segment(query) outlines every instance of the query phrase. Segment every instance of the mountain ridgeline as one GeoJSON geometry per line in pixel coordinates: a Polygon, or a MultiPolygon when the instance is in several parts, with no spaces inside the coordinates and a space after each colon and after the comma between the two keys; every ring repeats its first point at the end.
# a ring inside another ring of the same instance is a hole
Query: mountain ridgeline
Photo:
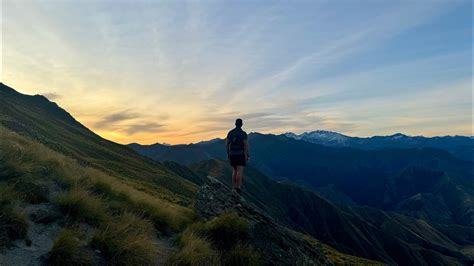
{"type": "Polygon", "coordinates": [[[120,145],[104,139],[82,125],[64,110],[44,97],[23,95],[0,83],[0,227],[8,229],[0,232],[0,264],[13,265],[69,264],[94,265],[265,265],[303,263],[329,265],[333,264],[450,265],[469,264],[474,258],[474,186],[471,138],[430,141],[419,139],[409,145],[384,142],[373,146],[337,142],[318,143],[304,136],[249,134],[251,161],[245,172],[241,204],[229,191],[231,169],[227,164],[223,139],[188,145],[120,145]]]}
{"type": "MultiPolygon", "coordinates": [[[[392,145],[358,148],[331,144],[323,145],[285,135],[268,135],[253,133],[249,135],[251,159],[250,166],[246,169],[244,185],[250,199],[289,226],[309,233],[322,241],[349,253],[390,263],[407,264],[425,264],[435,257],[444,264],[455,263],[449,257],[472,257],[470,246],[473,240],[474,224],[474,185],[472,155],[463,156],[455,155],[449,147],[438,143],[454,141],[458,150],[469,150],[474,140],[467,137],[451,137],[426,139],[419,144],[401,145],[400,149],[392,145]],[[449,241],[435,243],[434,239],[449,241]],[[461,230],[464,237],[458,240],[461,230]],[[283,187],[285,192],[280,192],[283,187]]],[[[203,176],[208,175],[221,177],[223,182],[229,182],[230,170],[221,160],[226,160],[224,139],[187,145],[128,145],[141,153],[158,161],[173,161],[187,165],[203,176]],[[200,158],[214,158],[204,162],[200,158]]],[[[399,134],[386,139],[410,138],[399,134]]]]}
{"type": "Polygon", "coordinates": [[[351,137],[335,132],[320,130],[315,131],[298,134],[289,132],[282,135],[295,139],[328,146],[337,147],[349,147],[367,150],[381,149],[386,148],[420,148],[424,147],[441,149],[449,152],[460,159],[472,161],[474,160],[474,140],[472,136],[449,136],[435,137],[413,136],[409,136],[399,133],[388,136],[376,136],[364,138],[360,137],[351,137]]]}
{"type": "MultiPolygon", "coordinates": [[[[334,147],[321,145],[282,136],[253,133],[248,136],[251,147],[251,165],[266,175],[277,181],[288,181],[313,189],[331,201],[345,205],[356,204],[387,210],[395,211],[418,218],[422,218],[439,223],[450,223],[474,226],[473,194],[473,163],[457,158],[447,151],[428,147],[401,149],[389,148],[383,149],[365,150],[346,147],[334,147]]],[[[146,146],[130,145],[135,150],[158,161],[174,161],[185,164],[199,161],[197,155],[207,158],[226,159],[224,140],[205,143],[175,146],[152,145],[146,146]]]]}
{"type": "Polygon", "coordinates": [[[30,96],[21,94],[4,84],[0,84],[0,229],[0,265],[216,265],[272,265],[276,262],[263,255],[285,238],[304,244],[306,248],[295,254],[290,254],[292,249],[280,248],[280,255],[286,257],[300,256],[307,261],[330,265],[338,261],[357,264],[363,262],[380,263],[344,253],[326,245],[322,250],[320,242],[303,232],[285,236],[270,228],[287,228],[276,224],[278,220],[261,221],[257,224],[245,217],[232,211],[204,219],[196,216],[195,204],[199,189],[208,179],[185,166],[171,162],[161,163],[143,156],[126,146],[117,144],[102,138],[82,125],[64,110],[43,96],[30,96]],[[272,230],[263,247],[260,239],[250,236],[262,226],[272,230]]]}

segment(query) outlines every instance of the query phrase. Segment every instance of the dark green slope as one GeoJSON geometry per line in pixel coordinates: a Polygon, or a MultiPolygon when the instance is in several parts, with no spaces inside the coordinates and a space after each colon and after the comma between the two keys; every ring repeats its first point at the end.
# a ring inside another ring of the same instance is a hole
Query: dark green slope
{"type": "MultiPolygon", "coordinates": [[[[249,135],[251,159],[250,164],[260,171],[276,180],[287,180],[307,186],[313,189],[322,191],[324,196],[336,203],[352,202],[361,205],[365,205],[385,210],[391,210],[436,222],[474,225],[474,166],[472,162],[463,161],[442,150],[427,148],[364,150],[349,148],[328,147],[289,138],[284,136],[268,135],[254,133],[249,135]]],[[[223,140],[193,145],[218,159],[226,159],[223,140]]],[[[187,155],[183,154],[172,158],[164,157],[158,159],[164,160],[180,158],[187,155]]],[[[142,148],[150,152],[155,148],[151,146],[142,148]]],[[[167,146],[168,151],[174,148],[167,146]]],[[[187,162],[194,158],[186,158],[187,162]]]]}
{"type": "Polygon", "coordinates": [[[28,137],[77,160],[83,165],[88,165],[118,176],[140,180],[156,185],[157,189],[165,189],[170,191],[180,198],[180,201],[190,201],[197,189],[195,185],[180,177],[167,167],[160,163],[151,160],[137,153],[129,147],[117,144],[102,138],[91,131],[78,122],[68,113],[52,102],[40,95],[30,96],[21,94],[4,84],[0,84],[0,125],[20,134],[28,137]]]}
{"type": "MultiPolygon", "coordinates": [[[[276,182],[267,177],[254,168],[248,167],[245,172],[244,187],[244,197],[258,206],[282,223],[295,229],[309,233],[318,239],[342,251],[359,256],[402,265],[415,265],[430,264],[435,260],[441,264],[459,263],[466,259],[460,251],[462,246],[474,244],[474,239],[457,239],[454,234],[472,234],[472,227],[457,227],[458,231],[454,233],[446,232],[446,228],[437,229],[432,225],[424,221],[411,218],[391,212],[385,212],[367,207],[340,208],[321,198],[311,191],[294,185],[276,182]]],[[[197,173],[203,176],[210,175],[218,178],[229,185],[231,170],[225,162],[217,160],[208,160],[191,166],[197,173]]]]}

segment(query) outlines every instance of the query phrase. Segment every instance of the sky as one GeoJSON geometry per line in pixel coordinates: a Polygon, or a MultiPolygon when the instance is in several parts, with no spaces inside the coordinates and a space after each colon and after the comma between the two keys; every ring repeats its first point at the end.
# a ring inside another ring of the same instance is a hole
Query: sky
{"type": "Polygon", "coordinates": [[[473,39],[472,0],[446,0],[378,1],[374,0],[296,1],[181,1],[1,0],[1,81],[25,94],[42,94],[68,111],[79,121],[103,137],[121,143],[189,143],[225,136],[237,117],[243,118],[246,132],[277,133],[329,130],[353,136],[389,135],[400,132],[410,135],[472,135],[473,93],[473,39]]]}

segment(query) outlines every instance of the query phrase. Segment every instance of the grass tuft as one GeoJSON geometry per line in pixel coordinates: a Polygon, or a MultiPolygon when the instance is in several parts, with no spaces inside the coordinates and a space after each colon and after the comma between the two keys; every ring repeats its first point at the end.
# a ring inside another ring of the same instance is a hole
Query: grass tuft
{"type": "Polygon", "coordinates": [[[91,252],[84,248],[84,246],[81,242],[79,233],[73,229],[63,229],[58,236],[54,242],[54,245],[49,253],[48,262],[49,265],[57,266],[64,265],[88,265],[92,264],[93,258],[91,252]]]}
{"type": "Polygon", "coordinates": [[[13,203],[16,199],[16,194],[11,187],[3,185],[0,189],[0,246],[8,246],[13,240],[18,239],[26,239],[27,237],[28,224],[26,218],[22,215],[16,212],[13,207],[13,203]]]}
{"type": "Polygon", "coordinates": [[[245,265],[252,266],[263,265],[261,258],[259,253],[255,251],[253,247],[249,245],[241,244],[236,244],[230,251],[223,254],[223,264],[231,266],[238,266],[245,265]]]}
{"type": "Polygon", "coordinates": [[[32,180],[32,177],[23,177],[16,180],[14,184],[14,188],[18,193],[21,198],[28,203],[37,204],[45,202],[49,202],[47,197],[49,192],[48,188],[37,183],[32,180]]]}
{"type": "Polygon", "coordinates": [[[152,223],[147,220],[130,213],[123,213],[107,222],[103,223],[94,236],[92,242],[93,246],[102,251],[107,257],[111,265],[148,265],[152,264],[156,261],[158,252],[158,247],[153,238],[155,234],[152,223]]]}
{"type": "Polygon", "coordinates": [[[75,222],[86,222],[92,225],[97,225],[104,221],[106,217],[106,210],[104,206],[102,201],[97,197],[88,193],[86,190],[76,187],[75,188],[58,196],[57,203],[63,213],[67,215],[75,222]]]}
{"type": "Polygon", "coordinates": [[[206,239],[193,232],[193,230],[187,229],[181,235],[179,239],[179,243],[180,250],[169,258],[168,264],[173,265],[181,265],[185,266],[190,265],[220,265],[218,253],[214,250],[211,243],[206,239]]]}
{"type": "Polygon", "coordinates": [[[220,248],[228,249],[234,245],[238,242],[247,238],[249,230],[249,226],[248,222],[244,219],[238,216],[238,214],[234,212],[230,212],[214,218],[202,226],[201,231],[205,233],[212,241],[215,244],[220,248]]]}

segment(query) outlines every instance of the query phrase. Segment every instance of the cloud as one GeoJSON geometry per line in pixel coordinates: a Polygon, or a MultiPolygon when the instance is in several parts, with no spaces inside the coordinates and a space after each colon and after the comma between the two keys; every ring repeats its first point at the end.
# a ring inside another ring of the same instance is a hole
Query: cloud
{"type": "Polygon", "coordinates": [[[122,111],[111,114],[104,117],[94,125],[97,128],[110,128],[119,123],[125,121],[134,119],[140,117],[140,115],[136,113],[125,110],[126,111],[122,111]]]}
{"type": "Polygon", "coordinates": [[[54,93],[42,93],[42,95],[51,101],[53,101],[61,98],[62,96],[60,94],[54,93]]]}
{"type": "Polygon", "coordinates": [[[127,125],[121,129],[124,133],[125,132],[130,135],[133,135],[137,133],[155,133],[165,131],[167,131],[164,129],[164,125],[157,123],[144,123],[142,124],[131,124],[127,125]]]}
{"type": "MultiPolygon", "coordinates": [[[[471,63],[470,14],[469,2],[431,2],[355,3],[348,1],[290,3],[278,2],[261,4],[208,2],[202,3],[177,2],[164,5],[142,0],[132,5],[124,2],[112,5],[106,2],[58,5],[53,1],[34,2],[8,1],[4,4],[3,81],[27,93],[37,94],[36,88],[44,88],[57,94],[44,95],[50,99],[61,98],[61,105],[78,117],[86,117],[80,121],[114,139],[118,136],[124,143],[145,139],[149,142],[163,141],[173,143],[219,136],[232,127],[236,117],[244,118],[244,126],[250,131],[280,132],[325,129],[356,133],[361,135],[386,133],[381,124],[403,131],[405,120],[398,120],[401,105],[411,109],[402,115],[420,118],[433,117],[448,118],[446,112],[434,107],[444,106],[462,118],[470,118],[468,110],[455,99],[441,96],[436,104],[429,104],[422,96],[430,96],[434,88],[468,76],[472,82],[471,63]],[[417,98],[415,91],[426,93],[417,98]],[[461,52],[453,56],[441,56],[461,52]]],[[[463,96],[471,90],[463,88],[455,93],[463,96]]],[[[446,132],[454,129],[440,120],[446,132]]],[[[420,123],[418,132],[431,127],[420,123]]]]}
{"type": "MultiPolygon", "coordinates": [[[[133,135],[139,133],[153,133],[166,131],[164,123],[149,122],[154,118],[150,118],[148,115],[135,112],[128,110],[117,112],[106,116],[102,118],[94,124],[94,127],[101,130],[112,131],[116,131],[128,135],[133,135]]],[[[166,119],[167,115],[160,115],[158,119],[166,119]]]]}

